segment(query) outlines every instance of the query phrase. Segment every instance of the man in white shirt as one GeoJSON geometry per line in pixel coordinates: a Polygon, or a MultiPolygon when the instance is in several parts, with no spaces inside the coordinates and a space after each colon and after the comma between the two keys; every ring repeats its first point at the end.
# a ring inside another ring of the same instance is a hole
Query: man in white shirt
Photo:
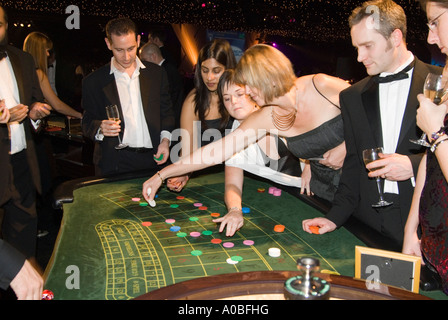
{"type": "Polygon", "coordinates": [[[37,231],[36,192],[41,190],[40,176],[32,133],[38,127],[40,120],[48,115],[51,109],[49,105],[39,102],[44,100],[39,84],[34,62],[32,56],[14,47],[7,45],[7,35],[8,21],[6,12],[0,6],[0,98],[9,110],[10,116],[8,124],[0,124],[0,140],[3,145],[7,144],[7,152],[3,147],[0,165],[5,170],[0,187],[4,203],[2,207],[4,214],[2,225],[2,231],[3,239],[10,244],[28,258],[35,257],[37,231]]]}
{"type": "Polygon", "coordinates": [[[310,233],[309,226],[320,226],[320,233],[329,232],[343,225],[352,215],[383,235],[388,244],[386,249],[401,251],[405,225],[409,212],[414,186],[414,179],[424,148],[410,142],[410,139],[418,139],[421,133],[416,124],[416,111],[418,107],[417,94],[422,93],[424,80],[428,72],[441,73],[441,68],[425,64],[417,59],[406,47],[406,16],[402,8],[391,0],[377,0],[367,2],[354,10],[349,20],[351,29],[352,42],[358,53],[358,61],[363,63],[369,76],[340,93],[341,110],[344,122],[344,133],[347,151],[342,170],[340,184],[331,208],[326,217],[303,221],[303,228],[310,233]],[[376,147],[383,147],[384,153],[379,160],[368,165],[368,170],[363,162],[362,150],[376,147]],[[374,208],[371,206],[378,201],[379,196],[375,177],[384,178],[385,199],[394,204],[386,207],[374,208]],[[373,167],[379,170],[369,172],[373,167]]]}
{"type": "Polygon", "coordinates": [[[137,52],[140,42],[140,37],[133,22],[126,18],[119,18],[110,21],[106,27],[106,44],[113,54],[110,63],[89,75],[83,82],[82,106],[84,110],[82,126],[84,135],[95,141],[94,162],[97,175],[108,175],[150,169],[156,169],[167,161],[169,157],[170,133],[174,128],[174,119],[170,97],[168,81],[166,73],[162,67],[150,63],[142,62],[137,56],[137,52]],[[117,122],[107,119],[106,109],[107,105],[118,105],[121,120],[117,122]],[[114,147],[118,144],[118,135],[128,147],[118,150],[114,147]]]}

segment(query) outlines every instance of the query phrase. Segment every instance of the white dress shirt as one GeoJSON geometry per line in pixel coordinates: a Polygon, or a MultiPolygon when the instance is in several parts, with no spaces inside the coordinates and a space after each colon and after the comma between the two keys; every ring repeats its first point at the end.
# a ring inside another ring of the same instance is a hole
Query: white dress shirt
{"type": "MultiPolygon", "coordinates": [[[[383,141],[383,149],[384,153],[395,153],[396,150],[403,118],[408,98],[412,78],[413,68],[408,72],[409,78],[388,83],[379,83],[379,89],[380,107],[383,141]]],[[[384,188],[384,192],[399,194],[398,183],[394,181],[385,180],[384,188]]],[[[411,52],[409,59],[392,73],[381,73],[380,76],[385,76],[396,73],[402,70],[412,62],[414,58],[411,52]]]]}
{"type": "MultiPolygon", "coordinates": [[[[19,91],[14,73],[9,57],[6,57],[0,61],[0,100],[4,98],[7,109],[10,109],[16,106],[20,103],[19,91]]],[[[17,153],[27,148],[24,125],[25,124],[16,122],[10,123],[9,122],[9,126],[11,142],[11,148],[10,153],[13,154],[17,153]]]]}

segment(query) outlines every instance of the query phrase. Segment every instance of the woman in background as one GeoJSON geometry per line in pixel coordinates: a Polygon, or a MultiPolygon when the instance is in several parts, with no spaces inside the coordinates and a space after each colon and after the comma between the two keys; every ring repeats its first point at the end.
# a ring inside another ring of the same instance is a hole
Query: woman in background
{"type": "Polygon", "coordinates": [[[36,65],[36,69],[41,89],[46,100],[52,107],[56,111],[61,114],[78,119],[82,118],[82,114],[69,106],[58,98],[58,97],[51,87],[47,74],[48,64],[48,58],[53,47],[53,43],[45,34],[38,32],[31,32],[26,38],[23,45],[23,51],[27,52],[33,56],[36,65]]]}

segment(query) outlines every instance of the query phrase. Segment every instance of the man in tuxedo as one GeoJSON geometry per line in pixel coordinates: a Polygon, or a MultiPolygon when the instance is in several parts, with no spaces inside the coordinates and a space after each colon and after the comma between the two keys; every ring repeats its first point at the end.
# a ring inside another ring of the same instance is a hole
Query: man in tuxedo
{"type": "Polygon", "coordinates": [[[178,128],[180,127],[180,116],[184,97],[183,82],[180,74],[175,65],[168,61],[163,57],[159,48],[156,44],[152,43],[146,43],[140,50],[140,57],[142,61],[146,61],[154,63],[159,65],[163,67],[167,73],[170,90],[170,94],[174,112],[175,118],[175,127],[178,128]]]}
{"type": "Polygon", "coordinates": [[[32,135],[37,128],[41,119],[49,115],[51,109],[49,105],[39,102],[44,100],[39,84],[35,67],[34,61],[31,55],[11,46],[7,45],[7,34],[8,22],[7,15],[4,9],[0,6],[0,75],[0,97],[9,110],[10,116],[8,124],[0,124],[1,161],[2,173],[1,186],[3,203],[1,207],[4,213],[2,225],[2,238],[29,259],[35,257],[37,231],[36,192],[41,190],[40,177],[35,148],[32,135]]]}
{"type": "Polygon", "coordinates": [[[167,75],[163,68],[154,64],[140,61],[137,56],[137,52],[140,42],[140,37],[132,20],[125,18],[120,18],[109,21],[106,27],[107,38],[105,40],[108,47],[112,52],[113,56],[110,63],[97,70],[84,79],[82,94],[82,107],[84,111],[82,126],[84,135],[95,141],[94,158],[95,169],[97,175],[108,175],[148,169],[156,169],[167,161],[169,156],[170,133],[174,128],[174,119],[169,91],[167,75]],[[117,122],[108,120],[106,110],[107,105],[118,105],[121,120],[117,122]],[[129,146],[119,150],[115,149],[120,134],[122,141],[129,146]],[[162,155],[162,160],[156,160],[162,155]]]}
{"type": "Polygon", "coordinates": [[[417,94],[421,93],[426,75],[430,72],[441,73],[440,68],[425,64],[417,59],[406,47],[406,17],[402,8],[391,0],[377,0],[367,2],[354,10],[349,20],[353,45],[358,50],[358,61],[363,63],[369,76],[340,93],[341,110],[344,123],[344,131],[347,153],[344,162],[340,183],[331,209],[325,217],[303,221],[304,230],[310,232],[309,226],[320,226],[320,233],[332,231],[346,222],[348,218],[352,215],[389,239],[390,249],[401,250],[405,225],[409,211],[414,187],[414,178],[424,150],[421,146],[411,143],[409,139],[418,139],[422,132],[416,127],[417,94]],[[383,147],[384,153],[380,159],[366,166],[363,161],[362,150],[376,147],[383,147]],[[371,206],[378,201],[379,195],[375,179],[379,175],[384,183],[385,199],[394,204],[386,207],[374,208],[371,206]],[[369,173],[372,168],[380,168],[369,173]]]}

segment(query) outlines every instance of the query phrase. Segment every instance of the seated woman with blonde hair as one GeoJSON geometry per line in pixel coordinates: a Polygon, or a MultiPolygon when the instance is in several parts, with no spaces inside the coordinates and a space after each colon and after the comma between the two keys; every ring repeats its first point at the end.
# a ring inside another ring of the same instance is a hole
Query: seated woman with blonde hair
{"type": "Polygon", "coordinates": [[[75,118],[82,118],[82,114],[66,104],[58,98],[58,97],[51,87],[47,74],[48,60],[49,52],[53,47],[53,42],[45,34],[38,32],[31,32],[26,38],[23,45],[23,51],[27,52],[33,56],[36,65],[36,69],[41,89],[46,101],[51,105],[54,110],[61,114],[75,118]]]}

